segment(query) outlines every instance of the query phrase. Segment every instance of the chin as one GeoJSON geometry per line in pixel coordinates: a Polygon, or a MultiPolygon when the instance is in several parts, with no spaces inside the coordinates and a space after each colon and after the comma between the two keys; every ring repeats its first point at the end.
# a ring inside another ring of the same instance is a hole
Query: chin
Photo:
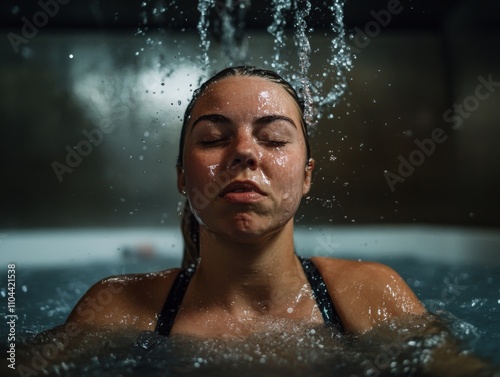
{"type": "Polygon", "coordinates": [[[262,221],[254,221],[256,222],[239,220],[233,219],[220,233],[231,239],[235,242],[244,243],[252,243],[274,234],[283,228],[284,224],[272,224],[268,223],[266,224],[262,221]]]}
{"type": "Polygon", "coordinates": [[[203,218],[207,219],[204,226],[207,231],[216,235],[228,238],[235,242],[249,243],[254,242],[273,234],[284,228],[290,221],[292,217],[281,214],[278,216],[271,211],[244,211],[238,212],[218,211],[215,207],[210,210],[205,212],[203,218]]]}

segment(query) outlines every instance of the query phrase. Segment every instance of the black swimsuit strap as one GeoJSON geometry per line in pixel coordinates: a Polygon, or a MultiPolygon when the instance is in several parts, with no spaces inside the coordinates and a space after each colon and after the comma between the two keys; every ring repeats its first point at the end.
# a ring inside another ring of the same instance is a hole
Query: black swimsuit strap
{"type": "Polygon", "coordinates": [[[195,270],[195,266],[194,265],[186,269],[180,271],[175,280],[168,295],[167,299],[159,316],[155,330],[159,335],[169,336],[172,327],[176,316],[181,304],[191,278],[195,270]]]}
{"type": "MultiPolygon", "coordinates": [[[[337,327],[343,333],[343,327],[329,294],[325,283],[321,275],[315,265],[308,259],[303,257],[299,257],[302,267],[311,287],[313,294],[323,318],[326,326],[332,326],[337,327]]],[[[181,270],[174,281],[163,308],[159,316],[155,330],[159,335],[169,336],[170,332],[188,286],[191,278],[195,270],[195,266],[193,265],[185,270],[181,270]]]]}
{"type": "Polygon", "coordinates": [[[330,296],[325,283],[317,268],[309,259],[299,256],[302,266],[311,287],[319,309],[321,313],[326,326],[337,327],[342,333],[344,330],[342,324],[330,296]]]}

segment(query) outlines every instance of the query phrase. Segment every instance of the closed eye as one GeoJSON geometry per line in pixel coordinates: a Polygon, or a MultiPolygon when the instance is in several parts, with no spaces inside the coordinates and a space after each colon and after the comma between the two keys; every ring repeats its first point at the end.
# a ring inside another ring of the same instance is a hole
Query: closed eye
{"type": "Polygon", "coordinates": [[[257,136],[257,140],[262,144],[272,147],[280,147],[284,146],[289,143],[288,138],[280,132],[273,131],[269,126],[260,130],[259,134],[257,136]]]}
{"type": "Polygon", "coordinates": [[[274,147],[282,147],[289,143],[287,142],[289,141],[275,140],[263,140],[262,143],[269,146],[274,147]]]}
{"type": "Polygon", "coordinates": [[[206,147],[213,147],[218,146],[224,144],[228,141],[228,138],[226,137],[216,137],[212,138],[209,138],[201,140],[199,142],[200,145],[206,147]]]}

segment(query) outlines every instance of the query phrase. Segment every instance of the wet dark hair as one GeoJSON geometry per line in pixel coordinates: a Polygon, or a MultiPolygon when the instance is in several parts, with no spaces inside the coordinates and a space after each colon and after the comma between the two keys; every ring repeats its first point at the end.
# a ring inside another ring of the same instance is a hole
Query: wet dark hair
{"type": "MultiPolygon", "coordinates": [[[[194,91],[193,96],[186,109],[184,115],[179,144],[179,152],[177,160],[177,166],[182,168],[185,137],[192,111],[200,95],[216,81],[229,77],[259,77],[279,85],[290,95],[295,102],[300,112],[301,124],[306,146],[306,160],[308,163],[311,157],[311,152],[308,137],[308,126],[304,116],[304,103],[299,97],[296,91],[290,84],[274,71],[264,69],[252,66],[237,66],[227,68],[217,73],[202,84],[198,89],[194,91]]],[[[197,264],[200,254],[199,241],[199,224],[195,217],[191,211],[187,198],[183,209],[181,227],[184,240],[184,249],[182,265],[183,270],[193,264],[197,264]]]]}

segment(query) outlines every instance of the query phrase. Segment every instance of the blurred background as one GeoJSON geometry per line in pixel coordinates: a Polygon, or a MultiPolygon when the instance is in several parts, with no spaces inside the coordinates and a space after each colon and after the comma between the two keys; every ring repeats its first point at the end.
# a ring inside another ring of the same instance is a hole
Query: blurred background
{"type": "MultiPolygon", "coordinates": [[[[162,227],[177,226],[180,197],[176,189],[175,165],[182,114],[201,73],[198,1],[141,1],[89,0],[25,2],[6,0],[0,4],[0,105],[2,182],[0,200],[0,230],[77,227],[162,227]]],[[[396,1],[348,1],[344,8],[346,29],[353,36],[348,40],[356,56],[352,70],[347,73],[347,91],[339,103],[324,114],[311,139],[317,168],[311,195],[305,200],[296,221],[306,227],[312,224],[420,224],[499,228],[497,195],[500,191],[500,131],[499,126],[500,84],[500,2],[492,0],[396,1]],[[447,139],[424,156],[414,141],[428,139],[440,128],[447,139]],[[388,24],[373,15],[394,7],[402,11],[392,14],[388,24]],[[414,172],[401,174],[401,159],[415,162],[414,172]]],[[[267,30],[273,19],[271,1],[234,1],[235,9],[245,9],[236,40],[247,64],[270,66],[274,38],[267,30]]],[[[330,80],[321,76],[330,53],[332,16],[327,3],[315,2],[307,20],[312,47],[310,80],[330,80]]],[[[220,32],[225,1],[217,1],[209,16],[210,59],[214,70],[225,66],[224,33],[220,32]]],[[[288,18],[289,40],[293,40],[293,20],[288,18]]],[[[297,54],[290,49],[290,60],[297,54]]]]}

